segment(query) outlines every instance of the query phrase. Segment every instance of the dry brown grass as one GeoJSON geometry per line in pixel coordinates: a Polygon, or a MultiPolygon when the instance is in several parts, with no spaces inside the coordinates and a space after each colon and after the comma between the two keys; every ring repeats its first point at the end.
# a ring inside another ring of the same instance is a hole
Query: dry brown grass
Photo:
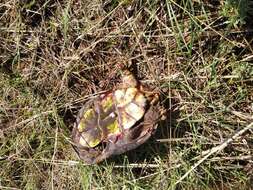
{"type": "Polygon", "coordinates": [[[252,124],[253,107],[252,24],[250,19],[244,17],[245,24],[239,19],[248,15],[250,9],[246,10],[247,0],[237,6],[237,1],[195,1],[191,0],[179,1],[153,1],[121,0],[105,1],[96,0],[78,1],[31,1],[25,0],[19,1],[11,0],[0,3],[0,159],[1,166],[0,175],[0,188],[11,189],[151,189],[159,188],[164,189],[251,189],[253,166],[253,133],[252,124]],[[119,68],[122,64],[128,64],[136,70],[140,80],[160,90],[164,97],[170,114],[166,122],[161,123],[154,138],[134,151],[108,160],[98,166],[86,166],[79,162],[69,142],[69,135],[78,110],[92,95],[113,87],[118,80],[119,68]],[[227,143],[227,139],[239,134],[227,143]]]}

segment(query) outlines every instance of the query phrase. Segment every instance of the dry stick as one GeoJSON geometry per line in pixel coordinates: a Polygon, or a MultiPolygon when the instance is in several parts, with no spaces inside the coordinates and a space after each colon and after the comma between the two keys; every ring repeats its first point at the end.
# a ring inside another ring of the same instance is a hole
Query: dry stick
{"type": "MultiPolygon", "coordinates": [[[[51,162],[54,163],[55,161],[55,157],[57,149],[58,134],[58,126],[56,129],[55,138],[54,151],[51,162]]],[[[54,190],[54,165],[52,165],[51,178],[51,186],[52,190],[54,190]]]]}
{"type": "Polygon", "coordinates": [[[0,184],[0,189],[14,190],[21,190],[21,189],[13,187],[5,186],[1,186],[0,184]]]}
{"type": "Polygon", "coordinates": [[[32,116],[32,117],[22,121],[16,124],[14,124],[14,127],[29,123],[30,122],[36,119],[37,118],[41,117],[42,115],[46,115],[54,112],[52,111],[47,111],[40,113],[32,116]]]}
{"type": "Polygon", "coordinates": [[[241,155],[243,156],[238,156],[224,157],[214,157],[210,159],[208,159],[212,162],[215,161],[213,162],[217,161],[232,160],[252,160],[253,158],[253,156],[251,155],[241,155]]]}
{"type": "Polygon", "coordinates": [[[251,123],[247,126],[236,133],[230,138],[228,139],[223,143],[218,146],[211,148],[209,153],[204,157],[194,164],[191,168],[191,169],[186,172],[180,179],[176,181],[175,185],[181,182],[196,168],[209,157],[215,153],[216,153],[222,150],[226,147],[227,147],[229,143],[230,143],[238,137],[244,133],[248,130],[252,128],[253,128],[253,122],[251,123]]]}

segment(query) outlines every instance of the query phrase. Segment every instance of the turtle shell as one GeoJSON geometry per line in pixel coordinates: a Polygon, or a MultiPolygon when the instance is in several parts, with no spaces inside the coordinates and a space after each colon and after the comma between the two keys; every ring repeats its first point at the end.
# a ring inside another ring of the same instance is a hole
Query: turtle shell
{"type": "Polygon", "coordinates": [[[115,89],[99,96],[86,103],[79,112],[76,122],[73,129],[72,136],[75,150],[77,151],[79,155],[86,163],[90,164],[98,162],[114,154],[119,154],[132,149],[138,146],[144,142],[150,137],[152,130],[148,131],[146,129],[154,129],[155,122],[150,120],[150,118],[157,119],[157,110],[154,112],[154,107],[150,105],[148,100],[137,81],[131,73],[127,72],[122,79],[122,83],[115,89]]]}

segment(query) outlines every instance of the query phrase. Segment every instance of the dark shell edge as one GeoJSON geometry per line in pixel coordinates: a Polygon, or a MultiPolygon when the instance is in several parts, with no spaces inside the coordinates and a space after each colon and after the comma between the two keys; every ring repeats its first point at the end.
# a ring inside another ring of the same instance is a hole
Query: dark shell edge
{"type": "Polygon", "coordinates": [[[85,110],[91,106],[94,101],[96,101],[96,98],[87,102],[81,110],[80,110],[73,128],[72,133],[72,138],[73,142],[72,145],[78,156],[82,160],[87,164],[93,164],[98,163],[113,155],[121,154],[128,151],[136,148],[142,144],[147,141],[154,132],[156,130],[157,122],[159,118],[159,110],[158,105],[153,105],[148,108],[141,121],[137,123],[126,132],[122,138],[118,139],[116,143],[108,142],[104,143],[93,148],[88,148],[80,146],[77,142],[78,136],[78,131],[77,126],[80,121],[81,116],[85,110]]]}

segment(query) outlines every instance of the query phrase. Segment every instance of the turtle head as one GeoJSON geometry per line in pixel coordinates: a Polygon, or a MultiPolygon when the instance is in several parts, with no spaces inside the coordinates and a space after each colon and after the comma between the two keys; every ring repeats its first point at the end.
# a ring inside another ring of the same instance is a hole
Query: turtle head
{"type": "Polygon", "coordinates": [[[135,77],[130,71],[126,70],[124,70],[122,74],[122,87],[125,88],[133,87],[137,87],[138,83],[135,77]]]}

